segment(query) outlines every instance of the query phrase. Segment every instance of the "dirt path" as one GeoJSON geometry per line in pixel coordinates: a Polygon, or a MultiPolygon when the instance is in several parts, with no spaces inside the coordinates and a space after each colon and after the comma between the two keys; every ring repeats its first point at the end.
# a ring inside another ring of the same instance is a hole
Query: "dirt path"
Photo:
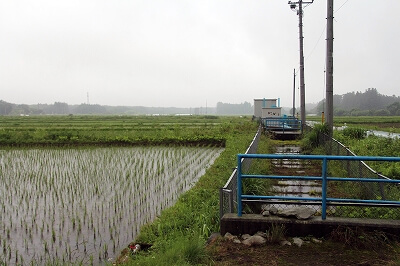
{"type": "Polygon", "coordinates": [[[376,247],[376,250],[370,249],[362,249],[348,246],[338,242],[324,241],[320,244],[314,243],[305,243],[302,247],[293,246],[281,246],[278,244],[269,244],[253,247],[249,247],[242,244],[236,244],[227,240],[219,239],[208,246],[214,265],[400,265],[399,245],[391,246],[382,246],[376,247]]]}

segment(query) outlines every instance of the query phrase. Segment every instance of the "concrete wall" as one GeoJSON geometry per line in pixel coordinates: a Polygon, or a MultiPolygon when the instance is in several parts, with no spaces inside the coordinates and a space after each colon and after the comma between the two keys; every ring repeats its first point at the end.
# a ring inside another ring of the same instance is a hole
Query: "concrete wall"
{"type": "Polygon", "coordinates": [[[273,108],[262,108],[261,118],[279,117],[281,116],[281,107],[277,107],[273,108]]]}
{"type": "Polygon", "coordinates": [[[254,99],[254,116],[257,117],[262,117],[262,109],[265,108],[269,108],[276,107],[277,105],[276,103],[277,99],[267,99],[263,98],[265,99],[254,99]]]}

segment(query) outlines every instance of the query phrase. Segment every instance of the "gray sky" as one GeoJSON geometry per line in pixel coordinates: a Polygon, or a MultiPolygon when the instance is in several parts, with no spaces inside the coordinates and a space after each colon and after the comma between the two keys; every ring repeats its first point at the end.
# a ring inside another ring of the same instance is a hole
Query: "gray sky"
{"type": "MultiPolygon", "coordinates": [[[[298,15],[289,8],[287,0],[77,0],[0,0],[0,99],[14,103],[52,103],[59,101],[75,104],[85,103],[89,92],[90,104],[113,105],[175,106],[182,107],[215,106],[217,102],[240,103],[246,101],[253,103],[254,98],[281,98],[281,106],[292,106],[293,68],[299,69],[298,15]]],[[[383,95],[399,95],[400,27],[400,0],[369,1],[351,0],[335,0],[334,43],[334,94],[365,90],[374,87],[383,95]]],[[[317,0],[304,9],[304,39],[306,103],[321,101],[325,93],[324,81],[326,24],[326,0],[317,0]]],[[[298,106],[299,92],[296,88],[296,101],[298,106]]]]}

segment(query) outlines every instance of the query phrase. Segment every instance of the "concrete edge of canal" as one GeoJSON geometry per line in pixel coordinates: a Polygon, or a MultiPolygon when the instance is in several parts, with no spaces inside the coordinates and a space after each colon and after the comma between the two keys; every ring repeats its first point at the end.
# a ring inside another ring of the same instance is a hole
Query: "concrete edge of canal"
{"type": "Polygon", "coordinates": [[[286,234],[289,236],[303,237],[311,235],[317,237],[324,237],[329,235],[334,230],[341,226],[345,227],[362,229],[366,231],[372,231],[376,230],[395,235],[400,235],[400,221],[396,220],[373,219],[357,218],[327,217],[325,221],[319,216],[314,216],[306,220],[299,220],[295,218],[284,218],[276,216],[271,216],[265,217],[260,214],[243,214],[242,217],[238,217],[236,213],[226,213],[221,220],[221,234],[224,235],[228,232],[234,235],[249,234],[254,234],[260,231],[266,232],[273,224],[278,224],[285,225],[286,229],[286,234]]]}

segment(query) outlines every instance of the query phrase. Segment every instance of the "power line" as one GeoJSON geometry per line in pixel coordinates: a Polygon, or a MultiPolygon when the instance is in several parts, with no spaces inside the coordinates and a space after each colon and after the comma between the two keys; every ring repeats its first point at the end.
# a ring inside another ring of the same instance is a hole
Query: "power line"
{"type": "Polygon", "coordinates": [[[318,39],[315,45],[311,51],[306,58],[306,60],[312,55],[316,47],[318,46],[319,42],[321,39],[326,30],[327,27],[325,23],[325,26],[318,39]]]}
{"type": "Polygon", "coordinates": [[[334,14],[340,10],[349,0],[346,0],[335,12],[334,10],[334,14]]]}

